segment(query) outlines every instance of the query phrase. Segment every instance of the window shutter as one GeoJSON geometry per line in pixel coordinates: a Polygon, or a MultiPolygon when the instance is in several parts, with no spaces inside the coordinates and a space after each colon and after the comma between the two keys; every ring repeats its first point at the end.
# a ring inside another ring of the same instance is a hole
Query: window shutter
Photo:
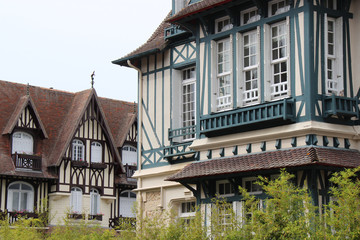
{"type": "Polygon", "coordinates": [[[234,201],[233,204],[233,208],[235,215],[236,218],[239,223],[241,223],[243,218],[243,206],[242,208],[243,202],[241,201],[234,201]]]}
{"type": "Polygon", "coordinates": [[[229,61],[230,67],[230,84],[231,102],[232,104],[231,108],[233,108],[234,104],[234,92],[233,88],[234,84],[233,75],[234,77],[233,61],[234,55],[233,40],[233,36],[234,35],[230,34],[230,57],[230,63],[229,61]]]}
{"type": "Polygon", "coordinates": [[[292,79],[290,77],[290,58],[290,38],[290,20],[288,16],[286,19],[286,31],[287,29],[286,38],[287,43],[286,47],[287,55],[287,95],[290,96],[291,96],[291,89],[292,79]]]}
{"type": "Polygon", "coordinates": [[[343,19],[344,18],[340,17],[336,19],[335,24],[335,41],[336,47],[335,45],[336,51],[335,49],[336,58],[335,65],[336,69],[334,78],[335,77],[338,83],[338,92],[337,90],[338,95],[345,94],[343,93],[344,87],[344,83],[343,56],[343,19]]]}
{"type": "Polygon", "coordinates": [[[261,66],[260,62],[261,54],[260,55],[261,49],[261,39],[260,32],[261,30],[259,26],[257,28],[257,64],[258,82],[257,80],[258,86],[258,100],[260,103],[261,99],[261,90],[262,92],[261,85],[261,66]]]}
{"type": "MultiPolygon", "coordinates": [[[[182,110],[182,86],[181,75],[181,71],[177,70],[173,70],[172,79],[172,125],[171,129],[174,129],[181,128],[182,119],[181,112],[182,114],[181,108],[182,110]]],[[[171,141],[176,142],[181,142],[181,137],[177,137],[179,138],[175,138],[171,141]]]]}
{"type": "Polygon", "coordinates": [[[243,49],[243,35],[239,33],[236,33],[236,39],[238,43],[237,48],[237,55],[236,59],[238,59],[238,66],[235,73],[237,77],[238,81],[237,101],[237,107],[239,107],[243,106],[243,98],[244,84],[243,65],[244,58],[243,49]]]}
{"type": "Polygon", "coordinates": [[[271,99],[271,72],[271,29],[270,25],[265,24],[264,27],[264,100],[266,101],[270,101],[271,99]]]}
{"type": "Polygon", "coordinates": [[[208,236],[210,236],[211,232],[211,224],[212,208],[212,204],[205,204],[205,226],[207,230],[208,228],[208,236]]]}
{"type": "Polygon", "coordinates": [[[215,41],[211,41],[211,74],[210,79],[211,77],[211,91],[210,89],[211,97],[211,112],[216,112],[217,108],[216,100],[217,96],[216,97],[217,93],[217,46],[215,41]]]}

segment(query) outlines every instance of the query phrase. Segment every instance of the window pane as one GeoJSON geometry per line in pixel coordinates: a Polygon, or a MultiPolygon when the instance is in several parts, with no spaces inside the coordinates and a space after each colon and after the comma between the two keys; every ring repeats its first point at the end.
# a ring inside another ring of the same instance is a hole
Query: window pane
{"type": "Polygon", "coordinates": [[[18,192],[12,192],[12,209],[10,210],[15,211],[19,211],[20,209],[19,200],[20,202],[20,193],[18,192]]]}

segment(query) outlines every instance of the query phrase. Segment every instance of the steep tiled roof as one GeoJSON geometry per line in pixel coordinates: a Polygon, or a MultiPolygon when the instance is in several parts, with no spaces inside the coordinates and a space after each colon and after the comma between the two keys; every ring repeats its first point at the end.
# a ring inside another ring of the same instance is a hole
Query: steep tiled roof
{"type": "Polygon", "coordinates": [[[190,181],[200,177],[208,177],[226,174],[235,174],[243,172],[284,168],[311,165],[326,165],[338,167],[356,167],[360,165],[360,152],[355,150],[314,147],[308,147],[304,148],[296,148],[285,150],[280,150],[254,154],[249,154],[241,156],[203,161],[189,164],[177,173],[167,178],[166,180],[173,181],[179,181],[183,180],[190,181]]]}
{"type": "MultiPolygon", "coordinates": [[[[170,23],[168,23],[164,20],[158,27],[149,39],[142,45],[138,48],[132,52],[121,58],[117,60],[112,61],[112,63],[120,65],[127,65],[127,60],[130,60],[139,58],[149,53],[157,52],[163,50],[166,46],[167,43],[164,38],[164,29],[168,27],[170,27],[170,23]]],[[[167,17],[166,18],[170,17],[170,12],[167,17]]]]}
{"type": "MultiPolygon", "coordinates": [[[[13,175],[21,175],[27,176],[32,174],[36,177],[54,177],[47,172],[47,167],[58,163],[67,147],[92,96],[99,100],[99,107],[103,114],[106,128],[108,128],[111,140],[115,144],[115,139],[122,139],[128,132],[124,129],[128,124],[121,124],[121,120],[127,122],[128,115],[134,113],[134,107],[136,110],[136,104],[104,98],[97,98],[95,90],[86,90],[78,93],[74,93],[44,88],[31,86],[3,81],[0,81],[0,110],[1,114],[0,121],[0,174],[13,175]],[[14,121],[14,113],[19,106],[27,97],[27,90],[32,103],[36,109],[39,120],[41,120],[43,127],[49,137],[36,145],[36,152],[41,152],[43,165],[42,173],[26,173],[16,171],[11,157],[11,150],[9,134],[9,122],[14,121]],[[118,119],[120,124],[115,124],[118,119]]],[[[116,159],[120,160],[118,154],[116,159]]]]}

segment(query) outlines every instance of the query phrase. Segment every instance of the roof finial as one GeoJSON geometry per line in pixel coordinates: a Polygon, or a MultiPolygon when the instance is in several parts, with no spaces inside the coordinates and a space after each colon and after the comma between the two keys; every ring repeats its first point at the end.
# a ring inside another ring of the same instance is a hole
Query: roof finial
{"type": "Polygon", "coordinates": [[[29,83],[27,83],[26,94],[28,97],[29,95],[29,83]]]}
{"type": "Polygon", "coordinates": [[[91,75],[91,88],[93,88],[94,82],[95,71],[93,71],[93,73],[91,75]]]}
{"type": "Polygon", "coordinates": [[[133,110],[135,115],[136,111],[136,102],[134,100],[134,109],[133,110]]]}

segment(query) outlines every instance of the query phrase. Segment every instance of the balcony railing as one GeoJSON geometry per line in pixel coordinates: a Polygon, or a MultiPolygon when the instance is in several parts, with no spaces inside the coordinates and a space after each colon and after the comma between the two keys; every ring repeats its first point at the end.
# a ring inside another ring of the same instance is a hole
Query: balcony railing
{"type": "Polygon", "coordinates": [[[324,117],[335,116],[339,116],[348,118],[355,117],[359,118],[359,102],[358,98],[352,98],[340,96],[333,95],[324,97],[323,102],[323,107],[324,111],[323,113],[324,117]]]}
{"type": "Polygon", "coordinates": [[[131,165],[125,164],[127,165],[124,165],[126,173],[126,177],[128,178],[132,178],[133,175],[137,169],[137,166],[131,165]]]}
{"type": "Polygon", "coordinates": [[[39,217],[40,216],[36,213],[30,212],[15,212],[17,211],[11,212],[4,212],[0,211],[0,220],[4,220],[8,219],[9,223],[12,224],[16,222],[19,218],[30,219],[28,218],[38,219],[39,217]]]}
{"type": "Polygon", "coordinates": [[[169,129],[168,132],[168,136],[170,141],[172,141],[177,138],[186,139],[195,138],[196,130],[196,129],[195,125],[191,125],[193,126],[189,126],[175,129],[169,129]]]}
{"type": "Polygon", "coordinates": [[[165,40],[172,37],[180,35],[184,33],[186,33],[186,31],[179,29],[181,28],[177,25],[171,25],[171,27],[165,28],[164,33],[164,38],[165,40]]]}
{"type": "Polygon", "coordinates": [[[187,158],[194,157],[194,156],[196,152],[197,151],[191,150],[188,148],[192,143],[193,142],[187,142],[183,143],[166,147],[165,146],[164,153],[164,158],[168,159],[169,160],[178,159],[182,159],[187,158]]]}
{"type": "Polygon", "coordinates": [[[128,230],[129,225],[130,226],[135,230],[136,224],[136,218],[127,217],[123,217],[119,216],[121,217],[110,218],[109,221],[109,228],[116,228],[119,230],[128,230]]]}
{"type": "Polygon", "coordinates": [[[282,100],[253,106],[249,107],[240,108],[235,110],[229,111],[203,116],[201,117],[200,122],[200,133],[207,135],[217,133],[217,135],[225,134],[231,132],[237,132],[233,130],[239,130],[239,127],[248,125],[256,123],[265,123],[277,121],[277,124],[284,124],[289,121],[293,121],[295,116],[295,105],[293,99],[287,98],[282,100]]]}
{"type": "Polygon", "coordinates": [[[12,156],[14,163],[15,167],[18,169],[24,169],[37,170],[41,170],[42,159],[41,156],[31,155],[14,153],[12,156]]]}

